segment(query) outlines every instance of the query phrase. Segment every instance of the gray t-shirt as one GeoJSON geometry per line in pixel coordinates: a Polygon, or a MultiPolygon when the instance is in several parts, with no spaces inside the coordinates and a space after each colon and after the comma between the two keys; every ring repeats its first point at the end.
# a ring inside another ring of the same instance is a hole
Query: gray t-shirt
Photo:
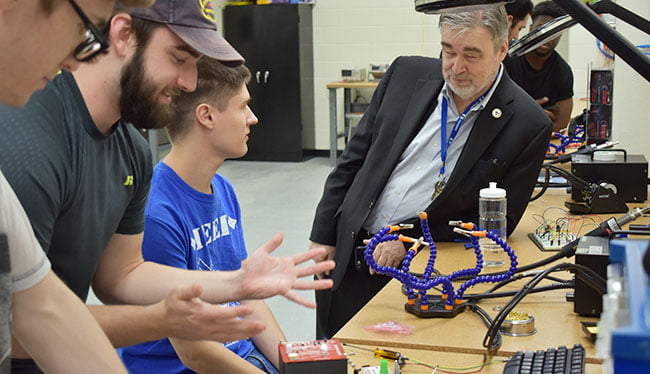
{"type": "Polygon", "coordinates": [[[5,370],[6,362],[2,364],[10,353],[10,344],[11,340],[10,330],[12,293],[25,290],[40,282],[50,269],[50,265],[34,235],[27,217],[21,205],[1,172],[0,173],[0,373],[5,370]]]}
{"type": "Polygon", "coordinates": [[[35,93],[24,108],[18,109],[0,106],[0,166],[27,212],[38,240],[50,259],[54,272],[84,301],[96,269],[112,234],[141,234],[144,224],[144,212],[152,171],[151,155],[145,140],[131,124],[120,121],[115,124],[111,133],[104,135],[96,128],[72,74],[64,71],[42,91],[35,93]]]}

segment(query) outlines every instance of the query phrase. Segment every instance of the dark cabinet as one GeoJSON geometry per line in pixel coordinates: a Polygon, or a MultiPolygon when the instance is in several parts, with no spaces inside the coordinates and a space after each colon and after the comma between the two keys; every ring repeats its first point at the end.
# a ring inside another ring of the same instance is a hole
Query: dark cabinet
{"type": "Polygon", "coordinates": [[[246,58],[246,63],[253,76],[248,86],[251,96],[251,108],[259,119],[259,123],[251,128],[248,154],[243,158],[251,160],[288,161],[302,161],[302,128],[314,126],[312,9],[310,5],[288,4],[280,5],[260,5],[228,6],[224,7],[224,37],[246,58]]]}

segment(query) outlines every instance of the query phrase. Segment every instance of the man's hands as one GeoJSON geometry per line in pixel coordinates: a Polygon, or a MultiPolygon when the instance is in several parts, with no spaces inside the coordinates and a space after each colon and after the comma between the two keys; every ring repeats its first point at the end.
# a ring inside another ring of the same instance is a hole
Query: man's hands
{"type": "Polygon", "coordinates": [[[165,325],[163,329],[170,332],[169,336],[191,340],[210,340],[225,342],[243,339],[256,335],[263,331],[266,327],[263,322],[240,318],[249,315],[254,311],[250,307],[244,306],[228,307],[205,302],[200,299],[202,289],[199,284],[179,287],[171,291],[167,297],[159,303],[153,305],[152,307],[159,308],[163,314],[161,320],[165,325]]]}
{"type": "Polygon", "coordinates": [[[545,104],[549,101],[549,97],[543,97],[535,100],[542,108],[549,117],[553,123],[556,119],[556,115],[554,111],[549,110],[553,108],[545,108],[544,105],[545,104]]]}
{"type": "MultiPolygon", "coordinates": [[[[315,249],[323,251],[322,254],[315,257],[314,260],[316,263],[320,263],[324,261],[334,260],[336,251],[336,247],[334,246],[327,245],[311,242],[309,250],[313,250],[315,249]]],[[[316,276],[320,279],[325,279],[330,273],[329,269],[325,271],[317,273],[316,276]]]]}
{"type": "Polygon", "coordinates": [[[315,264],[300,268],[296,266],[312,259],[317,260],[325,254],[325,249],[313,249],[288,257],[279,258],[270,256],[271,252],[282,243],[282,233],[276,233],[271,239],[252,254],[242,265],[242,273],[240,279],[243,296],[242,299],[262,299],[276,295],[282,295],[295,302],[311,308],[315,308],[315,303],[304,298],[295,293],[293,289],[304,290],[319,290],[331,288],[334,282],[328,279],[312,280],[302,280],[298,278],[325,272],[334,268],[334,261],[322,261],[315,264]]]}
{"type": "Polygon", "coordinates": [[[535,101],[543,107],[543,109],[549,117],[553,124],[553,131],[558,132],[564,129],[568,126],[573,108],[573,98],[569,98],[555,102],[554,106],[548,107],[544,107],[545,104],[548,103],[549,99],[548,97],[543,97],[535,101]]]}
{"type": "MultiPolygon", "coordinates": [[[[406,253],[406,251],[402,242],[396,241],[389,241],[378,244],[375,248],[373,252],[373,258],[378,265],[383,266],[397,267],[402,261],[406,253]]],[[[369,271],[371,275],[376,273],[370,266],[369,271]]],[[[364,240],[364,244],[367,244],[368,240],[364,240]]]]}

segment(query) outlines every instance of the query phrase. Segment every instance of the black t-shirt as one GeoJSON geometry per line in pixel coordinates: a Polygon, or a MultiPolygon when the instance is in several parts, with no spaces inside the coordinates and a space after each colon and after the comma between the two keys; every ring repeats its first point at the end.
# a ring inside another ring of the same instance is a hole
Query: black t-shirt
{"type": "Polygon", "coordinates": [[[509,76],[533,98],[537,100],[545,96],[549,98],[549,102],[543,106],[548,107],[552,106],[557,102],[573,97],[573,76],[571,68],[556,51],[553,51],[550,57],[540,71],[536,70],[531,67],[524,56],[514,57],[507,56],[503,62],[509,76]]]}
{"type": "Polygon", "coordinates": [[[81,299],[85,300],[94,273],[112,234],[139,234],[144,229],[144,213],[152,172],[151,154],[145,140],[131,124],[118,121],[111,133],[104,135],[96,128],[73,76],[67,72],[63,72],[43,90],[34,94],[26,106],[18,110],[0,105],[0,167],[22,204],[29,217],[37,238],[50,259],[54,271],[81,299]]]}

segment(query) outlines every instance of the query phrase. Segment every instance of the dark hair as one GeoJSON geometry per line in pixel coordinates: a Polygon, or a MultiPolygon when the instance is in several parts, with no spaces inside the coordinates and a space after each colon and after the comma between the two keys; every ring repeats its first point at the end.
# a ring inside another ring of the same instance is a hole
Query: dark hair
{"type": "Polygon", "coordinates": [[[136,17],[131,17],[131,24],[135,36],[137,41],[137,45],[140,50],[143,50],[147,45],[155,29],[166,26],[164,24],[136,17]]]}
{"type": "Polygon", "coordinates": [[[506,13],[513,17],[511,27],[514,27],[518,23],[524,19],[527,15],[531,15],[533,10],[533,4],[531,0],[514,0],[513,2],[505,4],[506,13]]]}
{"type": "Polygon", "coordinates": [[[199,104],[207,102],[216,107],[218,111],[223,111],[227,109],[230,99],[239,91],[243,84],[247,84],[252,74],[246,66],[242,65],[233,68],[225,66],[215,59],[205,56],[197,62],[198,75],[197,76],[197,88],[192,92],[183,92],[179,96],[174,98],[173,103],[175,109],[175,113],[171,122],[165,127],[170,140],[174,141],[180,138],[189,130],[194,119],[194,113],[195,109],[199,104]]]}
{"type": "Polygon", "coordinates": [[[567,14],[562,8],[551,1],[544,1],[539,3],[534,7],[532,15],[533,20],[539,16],[549,16],[554,18],[560,17],[567,14]]]}

